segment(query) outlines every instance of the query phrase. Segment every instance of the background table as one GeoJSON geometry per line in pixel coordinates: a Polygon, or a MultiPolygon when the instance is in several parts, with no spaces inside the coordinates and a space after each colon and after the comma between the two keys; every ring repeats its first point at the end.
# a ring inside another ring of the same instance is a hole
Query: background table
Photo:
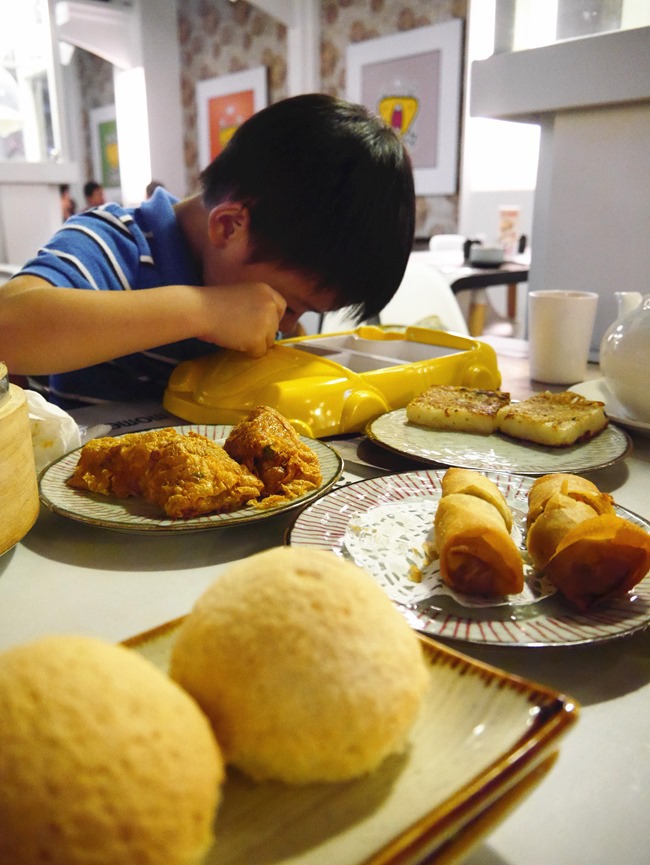
{"type": "Polygon", "coordinates": [[[513,324],[517,316],[517,286],[528,281],[530,261],[528,255],[523,255],[512,261],[507,261],[497,267],[481,267],[473,266],[447,253],[438,254],[428,251],[412,252],[412,258],[429,264],[441,272],[447,279],[455,295],[468,291],[472,292],[467,313],[468,330],[471,336],[479,336],[483,334],[488,304],[485,289],[497,286],[506,286],[506,316],[513,324]]]}

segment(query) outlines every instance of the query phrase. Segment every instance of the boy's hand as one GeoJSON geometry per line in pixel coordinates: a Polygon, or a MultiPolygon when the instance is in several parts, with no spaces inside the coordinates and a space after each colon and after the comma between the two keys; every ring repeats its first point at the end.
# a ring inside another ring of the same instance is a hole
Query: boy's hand
{"type": "Polygon", "coordinates": [[[199,338],[212,342],[222,347],[244,352],[256,358],[264,356],[270,347],[274,344],[281,320],[286,308],[286,302],[280,294],[266,283],[242,283],[228,286],[205,286],[202,291],[205,330],[198,334],[199,338]]]}

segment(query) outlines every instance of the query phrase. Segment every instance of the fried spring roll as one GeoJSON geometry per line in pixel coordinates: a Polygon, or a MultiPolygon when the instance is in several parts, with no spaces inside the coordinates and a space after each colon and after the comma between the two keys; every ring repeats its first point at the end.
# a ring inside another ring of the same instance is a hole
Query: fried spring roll
{"type": "Polygon", "coordinates": [[[583,502],[588,505],[597,513],[614,513],[613,500],[609,494],[602,493],[594,483],[580,476],[572,474],[552,473],[538,478],[531,487],[528,498],[529,503],[528,518],[529,526],[542,513],[551,497],[557,494],[561,494],[579,502],[583,502]]]}
{"type": "Polygon", "coordinates": [[[493,481],[489,479],[484,475],[472,470],[455,467],[447,469],[442,479],[441,486],[443,496],[454,493],[462,493],[482,499],[492,505],[498,510],[502,517],[508,532],[512,529],[512,514],[502,493],[493,481]]]}
{"type": "Polygon", "coordinates": [[[588,609],[596,603],[624,595],[643,579],[650,569],[650,535],[640,527],[617,515],[607,514],[594,517],[579,524],[565,535],[545,570],[552,583],[580,610],[588,609]]]}
{"type": "Polygon", "coordinates": [[[463,493],[450,493],[442,497],[437,508],[434,523],[441,577],[448,586],[456,591],[472,595],[489,596],[515,594],[523,590],[523,563],[519,552],[498,509],[483,499],[463,493]]]}
{"type": "Polygon", "coordinates": [[[544,569],[557,550],[562,539],[577,525],[596,516],[596,512],[590,505],[557,492],[548,499],[543,510],[529,528],[527,533],[526,544],[531,559],[535,567],[540,570],[544,569]]]}
{"type": "Polygon", "coordinates": [[[650,536],[645,530],[615,513],[612,498],[584,479],[574,475],[549,475],[538,479],[529,492],[529,526],[526,542],[531,559],[537,568],[544,571],[551,582],[578,609],[585,610],[596,604],[625,594],[645,576],[650,568],[650,536]]]}

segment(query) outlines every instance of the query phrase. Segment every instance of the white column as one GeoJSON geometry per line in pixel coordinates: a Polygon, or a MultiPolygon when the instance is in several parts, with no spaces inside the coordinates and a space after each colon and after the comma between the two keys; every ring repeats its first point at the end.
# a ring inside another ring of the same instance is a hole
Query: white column
{"type": "Polygon", "coordinates": [[[250,0],[260,10],[277,19],[287,27],[287,42],[288,88],[289,96],[307,92],[320,91],[320,0],[250,0]]]}

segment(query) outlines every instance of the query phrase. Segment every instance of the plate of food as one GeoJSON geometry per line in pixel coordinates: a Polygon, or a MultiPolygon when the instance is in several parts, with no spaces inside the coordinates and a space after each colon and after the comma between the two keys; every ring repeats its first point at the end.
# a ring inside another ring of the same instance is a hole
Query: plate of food
{"type": "MultiPolygon", "coordinates": [[[[281,865],[319,865],[324,862],[344,865],[414,865],[428,857],[447,863],[458,862],[542,781],[556,759],[560,742],[579,717],[579,706],[568,696],[474,660],[421,634],[420,640],[430,682],[404,752],[387,757],[375,770],[353,780],[290,785],[280,781],[254,781],[238,769],[229,767],[214,825],[215,842],[205,857],[205,865],[238,865],[271,862],[281,865]]],[[[126,646],[166,672],[182,622],[177,621],[126,641],[126,646]]]]}
{"type": "Polygon", "coordinates": [[[474,643],[504,646],[568,646],[608,640],[644,628],[650,623],[650,522],[618,505],[586,479],[556,472],[536,479],[504,472],[480,472],[454,468],[424,470],[363,480],[335,490],[304,509],[286,532],[286,544],[327,549],[364,567],[375,578],[414,628],[434,636],[474,643]],[[467,488],[459,498],[443,491],[450,477],[459,473],[467,488]],[[511,526],[498,524],[489,496],[510,514],[511,526]],[[540,490],[546,490],[554,509],[541,518],[540,490]],[[461,577],[450,578],[450,562],[455,563],[461,577]],[[494,593],[482,582],[487,576],[494,581],[494,593]],[[474,576],[474,585],[462,581],[464,572],[474,576]],[[572,511],[577,500],[582,513],[572,511]],[[600,586],[601,596],[593,590],[594,584],[600,586]],[[557,509],[558,501],[568,509],[557,509]]]}
{"type": "Polygon", "coordinates": [[[139,533],[164,533],[193,532],[254,522],[303,505],[329,490],[340,476],[344,464],[335,449],[324,443],[298,435],[283,417],[268,407],[257,407],[238,425],[184,425],[94,439],[48,466],[39,477],[40,500],[51,510],[69,518],[103,528],[139,533]]]}
{"type": "Polygon", "coordinates": [[[452,386],[435,386],[414,399],[405,408],[386,413],[370,423],[365,430],[368,438],[380,446],[430,465],[460,466],[483,471],[500,471],[530,475],[541,475],[551,472],[583,472],[605,467],[624,459],[631,450],[632,442],[626,432],[609,423],[601,402],[588,400],[571,392],[554,393],[543,392],[520,402],[510,401],[509,394],[452,386]]]}

